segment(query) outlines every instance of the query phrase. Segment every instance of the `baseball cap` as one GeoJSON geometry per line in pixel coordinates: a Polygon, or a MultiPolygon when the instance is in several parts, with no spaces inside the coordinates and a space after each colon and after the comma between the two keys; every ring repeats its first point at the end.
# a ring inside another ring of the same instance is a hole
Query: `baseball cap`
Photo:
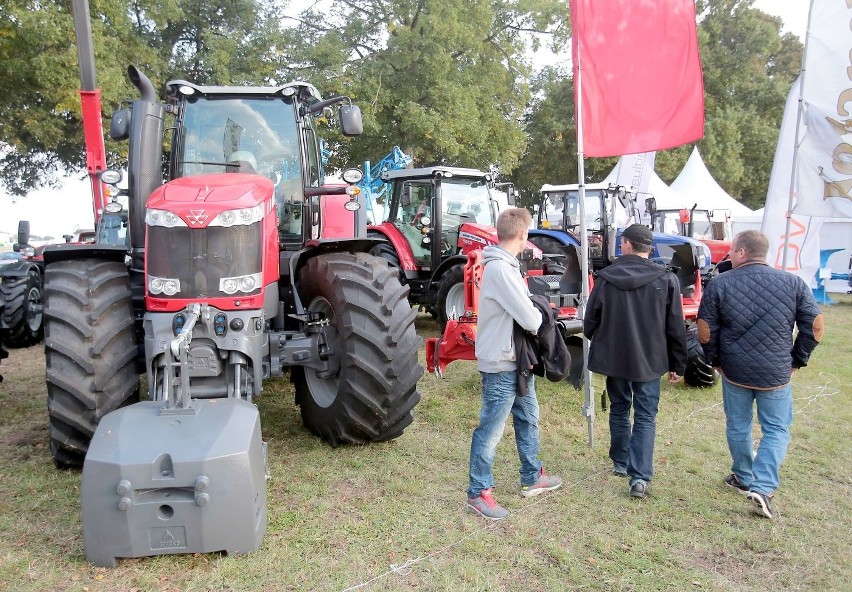
{"type": "Polygon", "coordinates": [[[633,224],[625,229],[622,234],[622,238],[630,241],[634,243],[650,246],[653,244],[653,237],[650,229],[643,225],[639,224],[633,224]]]}

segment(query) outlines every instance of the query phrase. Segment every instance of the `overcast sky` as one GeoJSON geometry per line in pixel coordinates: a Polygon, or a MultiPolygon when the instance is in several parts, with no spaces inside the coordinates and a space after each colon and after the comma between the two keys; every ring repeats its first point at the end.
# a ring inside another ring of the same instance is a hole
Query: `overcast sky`
{"type": "MultiPolygon", "coordinates": [[[[14,201],[4,192],[0,194],[0,232],[16,233],[18,220],[26,219],[31,221],[31,232],[36,235],[51,235],[58,239],[64,234],[72,233],[76,228],[93,228],[93,217],[91,201],[91,193],[89,181],[81,173],[68,179],[61,190],[43,189],[33,192],[26,197],[14,201]]],[[[754,6],[762,11],[781,17],[784,22],[783,32],[791,32],[803,39],[806,31],[808,9],[810,4],[809,0],[756,0],[754,6]]],[[[293,0],[290,7],[295,11],[314,2],[314,0],[293,0]]]]}

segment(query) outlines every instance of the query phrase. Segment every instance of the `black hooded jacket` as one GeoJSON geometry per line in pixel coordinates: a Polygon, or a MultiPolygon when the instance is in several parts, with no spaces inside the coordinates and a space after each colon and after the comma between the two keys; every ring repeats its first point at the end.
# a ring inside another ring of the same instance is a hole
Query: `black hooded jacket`
{"type": "Polygon", "coordinates": [[[668,372],[684,373],[687,361],[686,333],[680,291],[676,276],[657,263],[636,255],[624,255],[598,273],[588,303],[584,321],[584,333],[591,341],[588,366],[590,371],[611,377],[640,382],[651,381],[668,372]]]}
{"type": "Polygon", "coordinates": [[[536,334],[526,331],[516,322],[514,323],[513,336],[518,368],[518,393],[522,396],[527,395],[527,380],[530,374],[545,376],[550,382],[560,382],[568,376],[571,365],[571,356],[557,326],[557,315],[544,295],[531,295],[531,301],[542,316],[542,322],[536,334]]]}

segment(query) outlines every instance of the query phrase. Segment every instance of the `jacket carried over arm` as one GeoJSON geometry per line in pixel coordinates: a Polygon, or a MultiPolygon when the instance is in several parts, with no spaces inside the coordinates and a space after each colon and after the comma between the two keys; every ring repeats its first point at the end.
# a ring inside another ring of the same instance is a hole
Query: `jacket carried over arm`
{"type": "Polygon", "coordinates": [[[584,319],[584,333],[591,341],[588,367],[590,371],[611,377],[640,382],[651,381],[668,372],[684,373],[687,362],[686,331],[679,285],[676,276],[657,263],[636,255],[624,255],[598,273],[588,303],[584,319]]]}
{"type": "Polygon", "coordinates": [[[488,246],[483,251],[483,262],[484,268],[479,298],[477,333],[475,351],[478,369],[482,372],[497,373],[517,370],[517,360],[513,336],[513,326],[516,321],[525,331],[536,332],[542,322],[542,315],[530,300],[530,294],[521,274],[519,260],[499,246],[488,246]]]}
{"type": "Polygon", "coordinates": [[[790,380],[792,369],[806,366],[811,353],[821,339],[824,330],[822,316],[810,290],[803,280],[794,274],[772,268],[763,261],[752,261],[718,276],[709,283],[703,294],[698,317],[699,340],[702,344],[707,361],[716,367],[720,367],[726,379],[736,384],[750,388],[771,389],[786,385],[790,380]],[[794,325],[799,331],[793,340],[794,325]]]}

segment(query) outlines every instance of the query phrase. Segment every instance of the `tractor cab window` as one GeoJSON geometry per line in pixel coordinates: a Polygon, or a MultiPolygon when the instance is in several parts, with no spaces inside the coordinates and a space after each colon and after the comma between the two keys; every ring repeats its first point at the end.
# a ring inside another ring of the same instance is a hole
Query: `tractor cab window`
{"type": "Polygon", "coordinates": [[[563,228],[563,212],[565,207],[566,192],[562,191],[556,192],[545,192],[542,202],[543,211],[540,211],[540,224],[544,227],[553,229],[574,230],[573,227],[563,228]]]}
{"type": "Polygon", "coordinates": [[[301,176],[301,164],[298,129],[293,105],[278,98],[200,98],[188,99],[184,106],[182,133],[180,138],[175,171],[177,177],[200,174],[241,172],[264,175],[275,183],[277,192],[284,181],[301,176]]]}
{"type": "Polygon", "coordinates": [[[441,183],[443,207],[442,226],[445,231],[458,228],[462,223],[471,222],[493,226],[495,219],[491,204],[490,194],[485,179],[472,180],[468,179],[449,178],[443,179],[441,183]]]}
{"type": "Polygon", "coordinates": [[[410,245],[413,256],[419,266],[431,266],[431,247],[429,241],[423,242],[432,226],[432,206],[434,194],[434,187],[430,181],[424,182],[405,182],[400,189],[404,192],[404,196],[397,208],[394,224],[400,231],[410,245]]]}

